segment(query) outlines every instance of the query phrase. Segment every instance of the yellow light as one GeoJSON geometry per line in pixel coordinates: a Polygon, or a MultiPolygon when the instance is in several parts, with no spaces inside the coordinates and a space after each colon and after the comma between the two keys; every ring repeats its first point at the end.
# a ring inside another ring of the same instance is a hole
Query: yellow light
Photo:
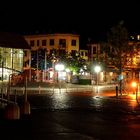
{"type": "Polygon", "coordinates": [[[135,100],[136,99],[136,95],[134,94],[130,94],[128,95],[132,98],[131,99],[135,100]]]}
{"type": "Polygon", "coordinates": [[[137,82],[133,81],[131,84],[132,87],[135,88],[137,87],[137,82]]]}

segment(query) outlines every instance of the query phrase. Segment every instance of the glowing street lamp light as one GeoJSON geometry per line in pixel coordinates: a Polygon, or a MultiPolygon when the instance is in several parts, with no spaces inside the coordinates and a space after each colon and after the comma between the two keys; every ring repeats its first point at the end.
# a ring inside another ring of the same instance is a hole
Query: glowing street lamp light
{"type": "Polygon", "coordinates": [[[57,64],[55,65],[55,69],[58,73],[57,74],[57,82],[59,79],[59,72],[63,71],[65,68],[66,67],[62,64],[57,64]]]}
{"type": "Polygon", "coordinates": [[[99,73],[101,71],[101,67],[99,66],[95,66],[95,69],[94,69],[96,73],[99,73]]]}
{"type": "Polygon", "coordinates": [[[97,78],[96,82],[97,88],[96,89],[96,93],[98,93],[98,85],[99,79],[98,78],[98,74],[101,70],[101,67],[97,65],[98,66],[95,66],[94,70],[97,74],[97,78]]]}
{"type": "Polygon", "coordinates": [[[132,81],[131,86],[133,89],[133,94],[136,94],[136,99],[137,101],[138,91],[138,82],[134,81],[132,81]]]}
{"type": "Polygon", "coordinates": [[[61,85],[59,81],[60,76],[61,76],[60,72],[62,72],[65,68],[66,67],[62,64],[57,64],[55,65],[55,69],[57,72],[57,81],[59,85],[59,91],[61,94],[61,85]]]}
{"type": "Polygon", "coordinates": [[[55,67],[56,70],[59,71],[63,71],[65,67],[64,66],[63,64],[56,64],[55,67]]]}

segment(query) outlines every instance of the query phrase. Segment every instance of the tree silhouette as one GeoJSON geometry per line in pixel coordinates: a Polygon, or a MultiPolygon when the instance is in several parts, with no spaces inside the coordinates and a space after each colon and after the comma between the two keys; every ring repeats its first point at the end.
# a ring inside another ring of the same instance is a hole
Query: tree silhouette
{"type": "Polygon", "coordinates": [[[107,63],[113,66],[117,70],[119,83],[120,88],[119,89],[120,95],[122,95],[122,82],[123,80],[122,73],[125,69],[126,63],[127,63],[127,59],[130,54],[133,50],[133,47],[129,46],[128,41],[129,37],[128,39],[128,32],[124,25],[124,22],[122,21],[120,22],[115,26],[113,26],[107,35],[107,43],[105,48],[107,57],[108,58],[107,63]]]}

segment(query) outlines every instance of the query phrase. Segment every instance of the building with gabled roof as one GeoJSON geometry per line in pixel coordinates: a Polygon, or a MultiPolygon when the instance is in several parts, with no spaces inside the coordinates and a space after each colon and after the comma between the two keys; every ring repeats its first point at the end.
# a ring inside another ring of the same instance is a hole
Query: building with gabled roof
{"type": "Polygon", "coordinates": [[[23,36],[20,35],[15,33],[1,32],[0,33],[0,80],[8,80],[10,74],[18,73],[22,72],[23,68],[24,54],[24,50],[26,49],[30,49],[30,47],[23,37],[23,36]]]}

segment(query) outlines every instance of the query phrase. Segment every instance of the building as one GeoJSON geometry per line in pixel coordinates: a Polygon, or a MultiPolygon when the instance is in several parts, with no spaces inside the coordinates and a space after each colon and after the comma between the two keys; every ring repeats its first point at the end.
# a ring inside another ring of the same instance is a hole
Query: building
{"type": "Polygon", "coordinates": [[[30,49],[29,45],[27,43],[24,38],[20,35],[12,33],[2,32],[0,32],[0,80],[7,80],[9,79],[9,75],[16,74],[18,74],[23,71],[23,65],[24,49],[30,49]]]}
{"type": "Polygon", "coordinates": [[[85,60],[88,61],[88,50],[81,49],[79,50],[80,54],[80,57],[85,60]]]}
{"type": "Polygon", "coordinates": [[[99,80],[98,78],[100,84],[101,83],[111,83],[112,81],[113,72],[112,71],[108,72],[107,72],[103,69],[102,62],[105,62],[105,55],[103,51],[100,43],[98,42],[94,43],[89,43],[87,44],[88,52],[88,59],[92,66],[92,74],[91,76],[95,84],[96,82],[96,78],[97,80],[96,74],[94,69],[96,65],[101,65],[102,69],[100,73],[99,71],[99,80]]]}
{"type": "Polygon", "coordinates": [[[24,36],[25,39],[30,46],[31,47],[31,51],[27,50],[25,50],[24,63],[24,69],[30,69],[30,67],[35,68],[38,72],[36,73],[39,73],[39,67],[41,67],[41,64],[39,63],[43,63],[44,67],[44,68],[41,69],[48,69],[46,59],[48,58],[46,57],[52,55],[57,56],[61,56],[67,54],[71,55],[75,55],[78,51],[79,53],[79,35],[71,34],[42,34],[44,35],[38,34],[40,35],[28,35],[24,36]],[[40,62],[38,62],[42,59],[44,61],[40,62]]]}
{"type": "MultiPolygon", "coordinates": [[[[138,79],[140,74],[140,40],[140,35],[136,35],[134,36],[130,36],[130,40],[129,40],[128,44],[132,49],[130,53],[129,54],[125,54],[125,56],[123,64],[123,76],[126,81],[129,81],[133,79],[138,79]]],[[[112,62],[113,62],[113,59],[111,58],[107,58],[105,53],[102,48],[102,45],[99,43],[89,43],[88,45],[87,43],[88,51],[89,61],[93,63],[98,63],[98,64],[102,63],[106,65],[105,70],[104,68],[104,73],[100,73],[101,77],[105,77],[101,79],[105,79],[102,81],[107,81],[105,82],[110,83],[117,81],[118,80],[117,69],[118,68],[115,68],[112,62]]],[[[111,53],[113,53],[113,49],[111,46],[109,49],[111,53]]]]}
{"type": "Polygon", "coordinates": [[[101,48],[101,44],[99,43],[89,43],[91,44],[87,44],[88,52],[88,57],[89,61],[94,62],[95,61],[100,62],[104,56],[103,52],[101,48]]]}
{"type": "MultiPolygon", "coordinates": [[[[79,35],[69,34],[47,34],[43,35],[28,35],[24,36],[25,39],[30,46],[31,48],[31,53],[33,53],[33,52],[38,50],[39,49],[45,49],[47,52],[47,54],[51,54],[55,52],[58,52],[60,55],[64,53],[69,53],[74,54],[79,51],[79,35]]],[[[29,60],[30,58],[30,51],[26,50],[28,51],[25,51],[25,61],[29,60]]],[[[28,67],[28,65],[25,65],[25,67],[28,67]]]]}

